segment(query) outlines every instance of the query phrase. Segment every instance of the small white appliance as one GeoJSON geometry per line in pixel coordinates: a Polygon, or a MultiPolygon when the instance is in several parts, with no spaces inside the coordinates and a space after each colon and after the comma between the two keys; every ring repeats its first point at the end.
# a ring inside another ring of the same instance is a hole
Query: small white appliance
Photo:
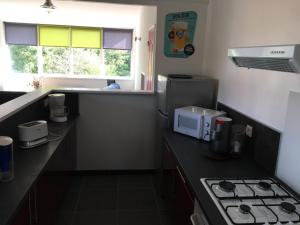
{"type": "Polygon", "coordinates": [[[174,120],[174,131],[194,137],[198,139],[202,139],[206,141],[211,141],[211,134],[214,129],[215,125],[215,121],[217,117],[224,116],[227,114],[222,111],[218,111],[210,109],[194,106],[188,106],[184,107],[175,109],[174,120]]]}
{"type": "Polygon", "coordinates": [[[32,148],[43,144],[48,142],[48,132],[47,121],[41,120],[36,120],[38,121],[33,121],[18,125],[19,140],[19,144],[21,148],[32,148]]]}
{"type": "Polygon", "coordinates": [[[61,93],[56,93],[52,94],[49,94],[48,96],[50,115],[50,120],[52,120],[54,122],[65,122],[67,121],[68,111],[68,107],[67,107],[64,105],[65,101],[65,94],[61,93]]]}

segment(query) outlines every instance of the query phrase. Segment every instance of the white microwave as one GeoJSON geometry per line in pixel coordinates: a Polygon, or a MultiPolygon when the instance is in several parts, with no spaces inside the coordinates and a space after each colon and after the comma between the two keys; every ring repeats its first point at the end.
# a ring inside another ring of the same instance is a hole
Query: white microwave
{"type": "Polygon", "coordinates": [[[217,117],[224,116],[227,114],[222,111],[218,111],[195,106],[184,107],[175,109],[174,118],[174,131],[177,132],[194,137],[198,139],[202,139],[206,141],[211,141],[211,134],[215,127],[215,121],[217,117]]]}

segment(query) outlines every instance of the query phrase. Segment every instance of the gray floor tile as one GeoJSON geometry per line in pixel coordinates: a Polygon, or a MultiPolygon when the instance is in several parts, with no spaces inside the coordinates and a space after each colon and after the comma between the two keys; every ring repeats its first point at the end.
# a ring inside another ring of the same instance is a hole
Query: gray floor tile
{"type": "Polygon", "coordinates": [[[175,225],[175,215],[172,213],[168,211],[161,211],[160,213],[162,225],[175,225]]]}
{"type": "Polygon", "coordinates": [[[54,221],[54,225],[72,225],[72,221],[73,213],[70,212],[66,213],[60,213],[60,212],[56,214],[56,217],[54,221]]]}
{"type": "Polygon", "coordinates": [[[157,206],[155,200],[154,194],[152,190],[150,189],[124,189],[119,191],[118,206],[118,210],[124,211],[125,210],[157,210],[157,206]]]}
{"type": "Polygon", "coordinates": [[[118,176],[116,175],[88,175],[84,177],[84,187],[91,187],[108,188],[117,188],[117,182],[118,176]]]}
{"type": "Polygon", "coordinates": [[[174,225],[173,215],[170,210],[170,205],[162,198],[154,192],[153,186],[152,175],[147,174],[145,175],[85,175],[72,177],[72,181],[69,190],[65,196],[56,219],[55,225],[139,225],[174,225]]]}
{"type": "Polygon", "coordinates": [[[79,197],[79,193],[77,192],[67,191],[65,194],[60,206],[58,210],[61,211],[70,211],[70,212],[74,211],[79,197]]]}
{"type": "Polygon", "coordinates": [[[120,189],[127,188],[153,188],[152,181],[152,175],[147,175],[133,174],[131,175],[119,175],[119,187],[120,189]]]}
{"type": "Polygon", "coordinates": [[[170,201],[165,198],[157,193],[158,192],[154,192],[155,194],[156,201],[158,206],[158,209],[161,211],[166,211],[170,210],[172,206],[171,205],[170,201]]]}
{"type": "Polygon", "coordinates": [[[84,211],[103,210],[114,210],[116,209],[116,205],[117,191],[115,190],[110,189],[92,188],[88,188],[84,190],[83,190],[79,198],[78,207],[77,205],[76,211],[84,211]]]}
{"type": "Polygon", "coordinates": [[[79,175],[74,175],[71,177],[70,188],[69,186],[69,191],[74,192],[80,192],[83,180],[83,177],[79,175]]]}
{"type": "Polygon", "coordinates": [[[118,225],[161,225],[158,213],[155,211],[151,212],[120,212],[118,215],[118,225]]]}
{"type": "Polygon", "coordinates": [[[115,211],[110,212],[110,211],[87,211],[83,212],[77,212],[74,217],[74,221],[72,225],[117,225],[117,215],[115,211]]]}

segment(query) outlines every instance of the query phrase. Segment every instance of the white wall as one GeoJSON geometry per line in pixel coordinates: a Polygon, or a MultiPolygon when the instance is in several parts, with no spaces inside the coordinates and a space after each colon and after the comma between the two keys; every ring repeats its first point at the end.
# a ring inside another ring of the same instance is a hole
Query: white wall
{"type": "Polygon", "coordinates": [[[204,68],[204,72],[219,79],[220,80],[219,101],[263,123],[280,131],[283,129],[289,90],[300,90],[300,78],[299,74],[285,73],[253,69],[237,68],[230,61],[227,56],[227,51],[229,47],[286,44],[300,43],[300,31],[299,26],[300,16],[299,12],[300,6],[300,0],[243,0],[211,0],[209,6],[209,15],[207,39],[206,44],[204,68]]]}
{"type": "MultiPolygon", "coordinates": [[[[202,69],[202,65],[204,46],[207,0],[174,1],[168,0],[159,1],[155,0],[147,0],[139,1],[135,0],[129,1],[121,0],[117,1],[111,0],[109,2],[129,3],[138,4],[152,4],[158,6],[157,17],[157,41],[155,65],[155,74],[181,73],[200,74],[202,69]],[[168,13],[182,11],[189,11],[192,10],[198,12],[198,27],[195,34],[194,43],[196,50],[195,54],[186,59],[170,58],[165,57],[163,48],[164,44],[164,35],[165,17],[168,13]]],[[[17,21],[37,23],[62,24],[89,26],[94,26],[130,28],[134,28],[138,27],[138,18],[135,14],[143,7],[136,5],[123,5],[119,6],[110,4],[73,1],[56,1],[57,8],[52,13],[48,14],[39,7],[41,1],[35,0],[29,0],[25,2],[20,0],[8,1],[10,0],[2,0],[0,3],[0,19],[3,18],[7,21],[17,21]],[[113,14],[109,13],[113,5],[113,14]],[[31,13],[33,8],[36,13],[31,13]],[[12,8],[14,13],[9,12],[12,8]],[[84,11],[89,12],[84,15],[84,11]]],[[[94,84],[94,82],[101,86],[103,82],[95,80],[90,81],[86,80],[79,82],[69,80],[65,80],[63,84],[68,85],[85,86],[89,86],[94,84]]],[[[58,79],[52,81],[52,83],[57,83],[58,79]]],[[[142,69],[136,71],[139,75],[142,69]]],[[[141,64],[144,64],[143,59],[141,64]]]]}
{"type": "Polygon", "coordinates": [[[157,8],[155,7],[143,6],[140,13],[139,23],[139,27],[137,33],[137,37],[141,37],[141,41],[137,41],[138,49],[137,55],[138,63],[136,75],[135,80],[135,88],[139,90],[141,87],[141,81],[140,83],[141,77],[141,73],[143,73],[147,74],[148,66],[148,61],[149,57],[148,50],[148,34],[149,28],[155,25],[156,25],[157,12],[157,8]]]}
{"type": "Polygon", "coordinates": [[[136,28],[138,25],[138,19],[141,7],[141,6],[103,3],[59,1],[54,1],[55,5],[57,8],[50,13],[48,13],[43,9],[40,6],[43,1],[37,0],[28,0],[24,1],[18,0],[0,0],[0,17],[3,21],[14,22],[34,23],[45,24],[69,25],[102,27],[125,28],[136,28]]]}
{"type": "MultiPolygon", "coordinates": [[[[86,78],[82,79],[70,78],[61,78],[47,77],[42,78],[44,86],[51,87],[80,87],[84,88],[88,87],[89,88],[103,88],[107,86],[107,80],[103,79],[94,79],[86,78]]],[[[134,81],[132,80],[116,80],[116,81],[120,86],[123,91],[130,91],[134,89],[134,81]]]]}
{"type": "Polygon", "coordinates": [[[156,74],[169,74],[173,73],[190,74],[199,75],[202,71],[202,65],[204,49],[205,41],[206,24],[207,10],[207,3],[204,1],[199,1],[199,3],[189,3],[185,1],[182,3],[159,3],[157,15],[158,15],[157,26],[157,40],[155,66],[156,64],[156,74]],[[175,58],[169,58],[164,55],[164,42],[165,16],[169,13],[176,12],[180,11],[193,11],[197,12],[198,16],[197,27],[194,39],[195,53],[190,57],[185,59],[175,58]]]}
{"type": "MultiPolygon", "coordinates": [[[[4,61],[3,60],[3,47],[4,43],[2,42],[4,42],[3,38],[4,40],[3,24],[3,23],[0,19],[0,62],[4,61]]],[[[2,87],[3,72],[0,68],[0,91],[2,87]]]]}
{"type": "Polygon", "coordinates": [[[155,143],[155,95],[126,95],[122,94],[118,95],[106,94],[80,94],[79,102],[80,104],[80,116],[78,120],[77,138],[78,142],[78,170],[127,170],[150,169],[155,168],[155,157],[154,153],[155,143]]]}
{"type": "MultiPolygon", "coordinates": [[[[0,20],[8,22],[20,22],[27,23],[50,24],[65,25],[88,26],[102,27],[123,28],[138,29],[140,13],[142,9],[142,6],[134,5],[126,5],[103,3],[59,1],[54,1],[57,8],[50,13],[48,13],[40,7],[42,1],[36,0],[29,0],[25,1],[17,0],[2,0],[0,3],[0,20]]],[[[98,79],[67,79],[61,78],[45,77],[43,80],[44,85],[49,86],[64,86],[87,87],[94,87],[101,88],[106,86],[106,80],[98,79]]],[[[18,87],[28,86],[32,79],[29,75],[21,79],[14,76],[7,76],[5,79],[5,87],[11,89],[15,86],[14,83],[18,78],[18,87]]],[[[134,78],[130,79],[117,81],[123,90],[134,90],[134,78]]]]}
{"type": "MultiPolygon", "coordinates": [[[[103,169],[107,170],[112,169],[152,169],[156,168],[157,162],[155,162],[155,124],[156,104],[154,95],[147,96],[105,95],[80,95],[80,114],[78,134],[78,165],[78,169],[83,170],[103,169]]],[[[206,9],[207,5],[203,3],[177,3],[172,2],[156,4],[158,8],[157,15],[157,38],[156,61],[156,73],[183,73],[200,74],[202,69],[201,65],[203,57],[206,16],[206,9]],[[196,51],[194,55],[186,59],[165,58],[163,49],[164,41],[164,37],[165,17],[168,13],[182,11],[189,11],[194,9],[198,14],[198,25],[195,37],[195,43],[196,51]]]]}
{"type": "MultiPolygon", "coordinates": [[[[103,95],[95,94],[88,95],[80,94],[80,117],[78,123],[78,164],[80,170],[107,169],[153,169],[156,167],[155,156],[155,129],[156,99],[154,95],[103,95]]],[[[172,0],[165,0],[157,2],[157,0],[134,0],[130,1],[120,0],[122,3],[127,2],[152,4],[154,1],[158,8],[157,13],[157,41],[156,58],[155,62],[156,66],[155,72],[167,74],[172,73],[180,73],[201,74],[203,56],[207,5],[203,3],[206,0],[195,0],[188,1],[176,0],[177,4],[172,0]],[[189,11],[192,10],[198,12],[198,23],[194,41],[196,51],[194,55],[186,59],[168,58],[164,56],[164,38],[165,16],[169,13],[181,11],[189,11]]],[[[81,80],[75,81],[72,85],[78,86],[82,84],[81,80]]],[[[51,79],[53,85],[57,85],[55,79],[51,79]]],[[[94,81],[89,85],[99,85],[94,81]]],[[[55,1],[60,5],[64,1],[55,1]]]]}

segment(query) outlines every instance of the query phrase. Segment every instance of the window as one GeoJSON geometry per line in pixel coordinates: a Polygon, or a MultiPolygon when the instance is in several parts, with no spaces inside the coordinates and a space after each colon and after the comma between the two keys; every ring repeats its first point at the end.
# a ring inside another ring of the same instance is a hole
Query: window
{"type": "Polygon", "coordinates": [[[101,77],[110,76],[118,76],[127,77],[131,76],[132,34],[133,30],[91,28],[85,27],[76,27],[45,25],[17,24],[5,23],[6,33],[6,42],[9,46],[11,55],[12,71],[20,73],[46,74],[82,76],[97,76],[101,77]],[[23,35],[21,39],[19,35],[23,35]]]}
{"type": "Polygon", "coordinates": [[[16,73],[31,73],[35,74],[38,73],[37,52],[37,46],[14,45],[9,46],[9,47],[11,59],[12,70],[16,73]]]}
{"type": "Polygon", "coordinates": [[[43,72],[47,74],[69,74],[70,72],[69,58],[70,54],[70,50],[69,48],[61,47],[43,47],[42,50],[43,68],[43,72]]]}
{"type": "Polygon", "coordinates": [[[101,29],[99,28],[74,28],[73,26],[72,31],[72,47],[75,48],[93,48],[100,49],[101,47],[101,29]]]}
{"type": "Polygon", "coordinates": [[[74,75],[100,75],[101,69],[100,70],[101,64],[101,50],[99,49],[79,48],[74,48],[73,51],[73,61],[74,75]]]}
{"type": "Polygon", "coordinates": [[[106,49],[114,49],[127,50],[131,50],[132,48],[132,30],[111,29],[104,29],[103,32],[103,48],[106,49]]]}
{"type": "Polygon", "coordinates": [[[117,50],[105,49],[104,52],[106,75],[113,76],[130,76],[131,60],[131,51],[127,50],[117,50]]]}
{"type": "Polygon", "coordinates": [[[130,76],[131,64],[131,60],[132,38],[132,30],[110,29],[103,29],[103,37],[104,59],[105,63],[106,75],[115,76],[130,76]]]}
{"type": "Polygon", "coordinates": [[[37,46],[37,26],[33,24],[27,24],[9,23],[5,23],[5,35],[6,43],[9,44],[22,45],[26,45],[37,46]]]}
{"type": "Polygon", "coordinates": [[[37,28],[39,28],[39,45],[42,46],[61,47],[69,47],[70,43],[70,30],[68,27],[60,26],[47,26],[41,25],[37,28]]]}

